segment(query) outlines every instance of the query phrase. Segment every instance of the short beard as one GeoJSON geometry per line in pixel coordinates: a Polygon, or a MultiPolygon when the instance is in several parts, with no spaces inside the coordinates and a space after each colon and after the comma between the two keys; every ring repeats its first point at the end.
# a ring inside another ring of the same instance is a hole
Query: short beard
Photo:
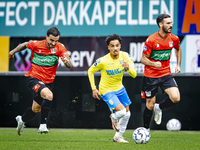
{"type": "Polygon", "coordinates": [[[54,46],[49,44],[48,42],[47,44],[49,48],[53,48],[54,46]]]}
{"type": "MultiPolygon", "coordinates": [[[[163,31],[167,34],[168,33],[172,33],[170,32],[169,32],[166,30],[165,29],[163,26],[163,31]]],[[[172,29],[172,28],[171,27],[171,29],[172,29]]]]}

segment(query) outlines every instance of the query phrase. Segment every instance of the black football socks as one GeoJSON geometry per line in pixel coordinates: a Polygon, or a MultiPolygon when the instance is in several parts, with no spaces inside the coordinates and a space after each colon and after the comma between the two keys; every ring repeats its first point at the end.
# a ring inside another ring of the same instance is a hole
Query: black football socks
{"type": "Polygon", "coordinates": [[[144,127],[147,129],[149,128],[149,126],[151,119],[153,111],[154,110],[149,110],[146,106],[143,114],[144,127]]]}
{"type": "Polygon", "coordinates": [[[26,122],[31,119],[37,114],[33,112],[31,107],[29,107],[23,115],[22,117],[22,121],[25,122],[26,122]]]}
{"type": "Polygon", "coordinates": [[[46,124],[47,119],[50,107],[51,101],[44,99],[41,106],[41,124],[46,124]]]}
{"type": "Polygon", "coordinates": [[[160,109],[163,110],[164,108],[168,108],[176,105],[178,103],[173,103],[170,99],[169,97],[163,101],[159,104],[160,109]]]}

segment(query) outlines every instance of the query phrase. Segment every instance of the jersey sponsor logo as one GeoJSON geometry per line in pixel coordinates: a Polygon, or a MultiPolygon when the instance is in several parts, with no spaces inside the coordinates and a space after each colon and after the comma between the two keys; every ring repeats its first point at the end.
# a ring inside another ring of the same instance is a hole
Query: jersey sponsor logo
{"type": "Polygon", "coordinates": [[[126,70],[125,69],[119,70],[119,67],[118,69],[110,70],[106,70],[108,76],[109,75],[117,75],[122,73],[126,70]]]}
{"type": "Polygon", "coordinates": [[[146,51],[147,50],[147,46],[145,45],[144,44],[143,51],[146,51]]]}
{"type": "Polygon", "coordinates": [[[173,42],[169,42],[169,47],[173,47],[173,42]]]}
{"type": "Polygon", "coordinates": [[[35,41],[31,40],[29,43],[35,42],[33,43],[37,42],[37,40],[33,40],[35,41]]]}
{"type": "Polygon", "coordinates": [[[97,66],[97,62],[95,62],[94,64],[95,68],[97,66]]]}
{"type": "Polygon", "coordinates": [[[152,59],[160,61],[166,61],[170,59],[171,52],[171,48],[170,50],[158,50],[160,51],[156,50],[152,50],[152,52],[150,56],[150,59],[152,59]]]}
{"type": "Polygon", "coordinates": [[[102,61],[99,59],[97,59],[94,64],[95,67],[98,66],[96,65],[102,61]]]}
{"type": "Polygon", "coordinates": [[[37,83],[33,88],[34,91],[37,92],[38,92],[38,90],[40,87],[39,83],[38,85],[37,83]]]}
{"type": "Polygon", "coordinates": [[[32,64],[33,63],[40,66],[48,67],[56,65],[58,65],[58,56],[54,55],[39,55],[34,52],[34,56],[32,60],[32,64]]]}
{"type": "Polygon", "coordinates": [[[159,46],[159,44],[157,44],[157,49],[159,46]]]}
{"type": "Polygon", "coordinates": [[[97,63],[100,63],[101,61],[101,59],[97,59],[97,63]]]}

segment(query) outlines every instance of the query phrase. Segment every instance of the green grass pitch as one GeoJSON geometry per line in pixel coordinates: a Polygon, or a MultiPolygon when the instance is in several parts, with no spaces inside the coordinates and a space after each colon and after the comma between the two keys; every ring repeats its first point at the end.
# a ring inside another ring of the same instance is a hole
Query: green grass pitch
{"type": "Polygon", "coordinates": [[[132,136],[133,130],[128,130],[123,134],[124,138],[130,143],[115,143],[111,141],[115,133],[113,130],[93,130],[85,129],[87,130],[75,129],[50,129],[50,132],[47,134],[41,134],[37,133],[37,129],[29,129],[25,128],[23,134],[19,137],[15,129],[0,129],[0,150],[63,150],[67,149],[72,150],[200,150],[200,132],[184,131],[177,132],[161,131],[151,131],[151,137],[150,141],[146,144],[135,144],[133,140],[132,141],[132,136]]]}

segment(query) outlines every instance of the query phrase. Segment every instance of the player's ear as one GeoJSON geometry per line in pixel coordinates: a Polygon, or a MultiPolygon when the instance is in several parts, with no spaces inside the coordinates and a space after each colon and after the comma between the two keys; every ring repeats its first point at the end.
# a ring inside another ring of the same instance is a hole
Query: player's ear
{"type": "Polygon", "coordinates": [[[159,24],[160,29],[163,25],[163,23],[161,21],[159,24]]]}

